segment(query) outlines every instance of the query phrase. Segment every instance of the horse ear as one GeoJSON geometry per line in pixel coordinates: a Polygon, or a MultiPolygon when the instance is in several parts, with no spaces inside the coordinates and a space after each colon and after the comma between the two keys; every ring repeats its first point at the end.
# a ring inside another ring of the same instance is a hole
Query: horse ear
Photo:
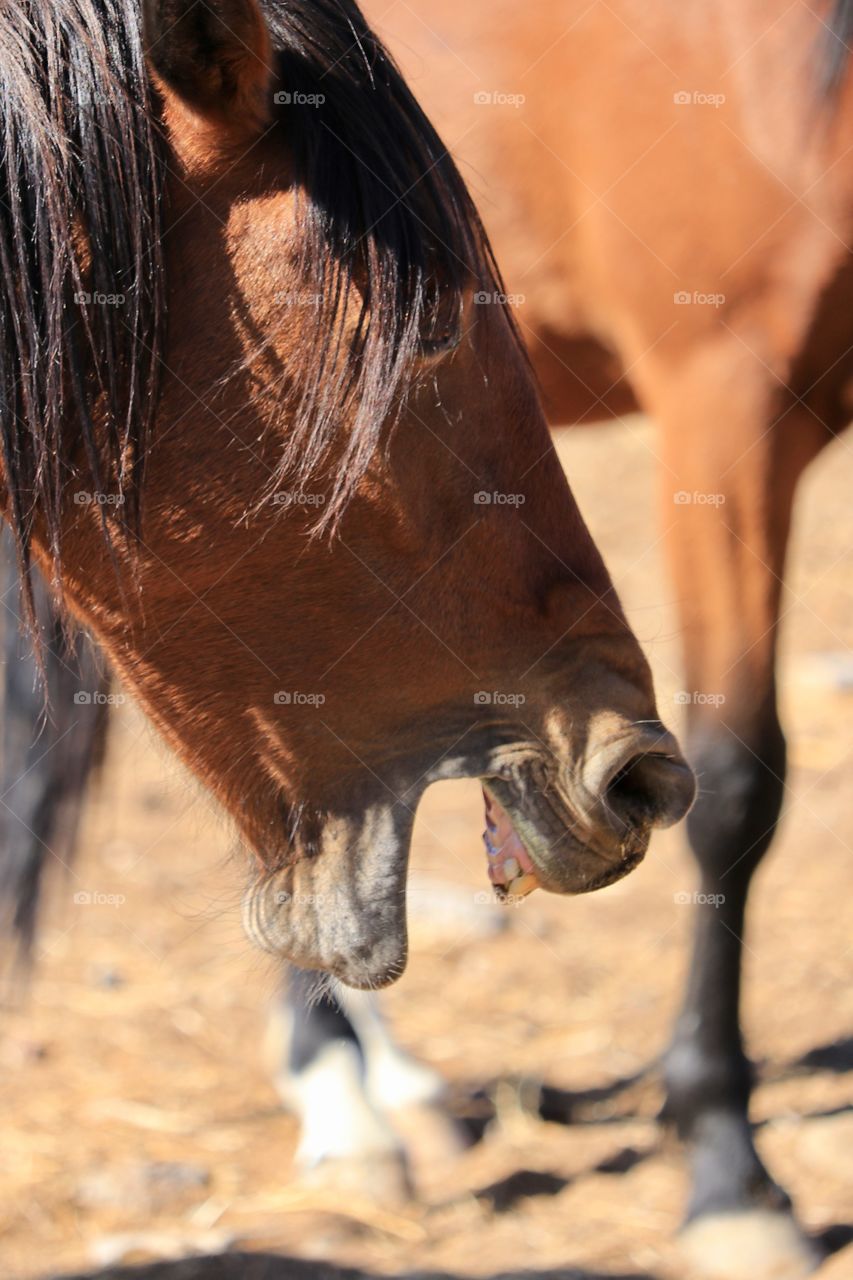
{"type": "Polygon", "coordinates": [[[270,117],[273,54],[269,30],[257,0],[144,0],[143,15],[145,47],[149,65],[163,85],[189,108],[199,120],[233,137],[250,137],[260,132],[270,117]]]}

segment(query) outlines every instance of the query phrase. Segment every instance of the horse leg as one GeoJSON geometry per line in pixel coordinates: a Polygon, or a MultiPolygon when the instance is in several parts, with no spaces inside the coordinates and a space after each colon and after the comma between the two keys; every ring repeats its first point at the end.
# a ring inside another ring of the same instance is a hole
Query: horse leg
{"type": "Polygon", "coordinates": [[[381,1011],[380,1001],[373,994],[342,988],[339,994],[340,1003],[357,1035],[365,1066],[365,1089],[374,1106],[387,1116],[402,1139],[416,1173],[438,1172],[452,1164],[471,1141],[470,1133],[448,1108],[448,1083],[439,1073],[410,1055],[397,1043],[381,1011]]]}
{"type": "Polygon", "coordinates": [[[54,860],[67,868],[73,852],[88,781],[102,754],[106,730],[106,700],[99,696],[108,688],[108,676],[94,646],[83,632],[71,639],[62,628],[47,587],[36,570],[32,571],[35,612],[42,643],[42,670],[35,658],[32,639],[20,633],[16,612],[20,584],[10,537],[4,534],[0,548],[3,595],[6,610],[3,631],[4,647],[2,757],[0,768],[0,899],[25,962],[28,958],[36,927],[39,892],[46,868],[54,860]]]}
{"type": "Polygon", "coordinates": [[[285,1107],[297,1116],[300,1126],[300,1138],[295,1162],[309,1180],[334,1187],[361,1191],[382,1199],[403,1200],[412,1194],[407,1163],[399,1135],[367,1090],[365,1058],[359,1038],[342,1004],[332,994],[317,993],[318,975],[293,968],[285,972],[269,1024],[266,1048],[276,1087],[285,1107]]]}
{"type": "Polygon", "coordinates": [[[771,426],[772,418],[715,402],[713,390],[681,387],[688,414],[663,414],[665,460],[665,518],[684,630],[688,753],[699,779],[699,797],[688,819],[688,838],[702,877],[695,907],[695,939],[686,997],[666,1059],[666,1118],[673,1120],[690,1153],[693,1189],[683,1241],[714,1275],[805,1275],[819,1259],[795,1226],[787,1194],[774,1182],[755,1149],[747,1112],[754,1075],[743,1048],[740,1024],[741,965],[746,901],[752,877],[772,840],[784,793],[785,742],[777,714],[775,667],[777,624],[792,500],[800,473],[829,437],[827,429],[804,411],[791,410],[771,426]],[[690,413],[709,415],[704,421],[690,421],[690,413]]]}
{"type": "Polygon", "coordinates": [[[410,1108],[440,1106],[447,1094],[447,1084],[440,1075],[404,1051],[393,1037],[374,994],[341,988],[340,1003],[357,1035],[364,1059],[366,1088],[375,1106],[389,1114],[399,1113],[410,1108]]]}

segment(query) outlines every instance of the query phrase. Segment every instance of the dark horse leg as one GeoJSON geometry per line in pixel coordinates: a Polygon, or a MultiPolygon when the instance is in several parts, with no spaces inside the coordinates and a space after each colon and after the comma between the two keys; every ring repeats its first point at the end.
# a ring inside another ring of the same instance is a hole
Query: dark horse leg
{"type": "Polygon", "coordinates": [[[798,406],[773,414],[771,398],[750,405],[746,395],[733,410],[730,391],[682,384],[678,412],[671,403],[661,415],[664,427],[664,513],[683,621],[689,756],[698,776],[699,797],[688,820],[688,837],[701,874],[695,908],[695,941],[686,996],[666,1060],[667,1118],[674,1122],[691,1155],[692,1192],[684,1238],[707,1265],[717,1257],[728,1275],[726,1253],[742,1267],[754,1248],[758,1250],[752,1275],[775,1274],[773,1256],[786,1259],[783,1277],[805,1274],[815,1262],[814,1252],[795,1227],[788,1196],[772,1179],[755,1149],[747,1111],[754,1076],[743,1046],[740,1024],[741,966],[746,903],[752,877],[772,840],[785,790],[785,741],[778,718],[775,677],[776,635],[792,502],[799,475],[831,434],[817,418],[798,406]]]}
{"type": "Polygon", "coordinates": [[[101,757],[105,740],[107,675],[92,643],[82,632],[71,638],[63,633],[44,581],[33,571],[33,586],[37,619],[42,641],[43,678],[35,658],[32,639],[21,634],[18,621],[19,578],[9,537],[4,533],[0,542],[3,601],[3,699],[2,760],[0,764],[0,904],[19,946],[19,959],[28,957],[34,935],[40,889],[46,868],[54,861],[67,868],[73,853],[81,810],[90,773],[101,757]]]}

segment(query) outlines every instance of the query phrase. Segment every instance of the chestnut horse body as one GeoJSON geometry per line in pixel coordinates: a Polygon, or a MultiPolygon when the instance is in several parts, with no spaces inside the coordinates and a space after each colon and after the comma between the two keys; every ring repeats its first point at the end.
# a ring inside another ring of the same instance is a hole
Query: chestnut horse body
{"type": "Polygon", "coordinates": [[[703,881],[695,951],[685,1004],[667,1060],[668,1112],[693,1152],[694,1190],[690,1213],[700,1250],[709,1248],[718,1214],[726,1215],[732,1270],[758,1265],[744,1237],[750,1212],[785,1274],[814,1260],[785,1225],[788,1201],[755,1152],[746,1116],[752,1077],[739,1029],[740,964],[749,881],[772,839],[784,792],[785,744],[776,711],[776,639],[792,500],[803,467],[849,422],[853,368],[853,166],[853,91],[847,71],[853,8],[848,2],[787,4],[785,0],[694,0],[678,5],[621,0],[591,5],[539,0],[533,11],[517,4],[413,0],[388,12],[377,1],[368,9],[446,137],[479,201],[555,425],[599,419],[642,407],[659,425],[662,512],[682,620],[690,754],[702,787],[687,826],[703,881]]]}

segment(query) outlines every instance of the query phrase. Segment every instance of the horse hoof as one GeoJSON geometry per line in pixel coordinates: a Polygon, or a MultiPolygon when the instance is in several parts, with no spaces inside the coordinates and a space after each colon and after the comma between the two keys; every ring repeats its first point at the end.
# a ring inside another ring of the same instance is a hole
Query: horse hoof
{"type": "Polygon", "coordinates": [[[457,1120],[440,1105],[411,1107],[395,1112],[394,1118],[395,1128],[400,1136],[417,1185],[438,1179],[452,1171],[462,1153],[470,1144],[470,1138],[457,1120]]]}
{"type": "Polygon", "coordinates": [[[756,1210],[703,1216],[689,1223],[681,1232],[679,1242],[681,1253],[695,1276],[708,1280],[800,1280],[812,1274],[824,1260],[822,1252],[803,1234],[790,1213],[756,1210]]]}
{"type": "Polygon", "coordinates": [[[328,1157],[309,1167],[303,1167],[300,1171],[299,1180],[302,1186],[324,1193],[328,1192],[336,1196],[344,1195],[389,1206],[404,1206],[413,1199],[414,1192],[407,1159],[402,1152],[376,1152],[346,1157],[328,1157]]]}

